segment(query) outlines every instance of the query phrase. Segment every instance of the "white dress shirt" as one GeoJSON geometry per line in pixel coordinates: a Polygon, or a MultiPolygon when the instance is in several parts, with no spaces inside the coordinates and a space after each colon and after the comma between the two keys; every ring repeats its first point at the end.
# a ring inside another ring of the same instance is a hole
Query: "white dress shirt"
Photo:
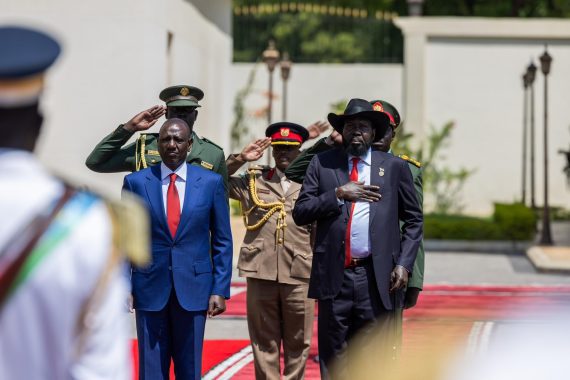
{"type": "MultiPolygon", "coordinates": [[[[350,241],[351,255],[354,258],[364,258],[370,255],[369,226],[370,203],[365,201],[357,201],[355,204],[352,216],[350,241]]],[[[366,185],[370,185],[371,161],[371,149],[369,149],[365,155],[359,157],[360,159],[357,166],[358,172],[358,181],[362,182],[366,185]]],[[[348,163],[349,175],[352,170],[352,158],[356,156],[348,156],[348,163]]]]}
{"type": "Polygon", "coordinates": [[[164,209],[166,215],[167,211],[167,195],[168,189],[170,182],[170,174],[175,173],[177,176],[175,183],[176,189],[177,189],[180,201],[180,212],[181,214],[184,203],[185,192],[187,175],[187,166],[185,161],[183,164],[178,167],[175,171],[173,171],[167,167],[164,163],[161,163],[161,169],[162,191],[164,209]]]}

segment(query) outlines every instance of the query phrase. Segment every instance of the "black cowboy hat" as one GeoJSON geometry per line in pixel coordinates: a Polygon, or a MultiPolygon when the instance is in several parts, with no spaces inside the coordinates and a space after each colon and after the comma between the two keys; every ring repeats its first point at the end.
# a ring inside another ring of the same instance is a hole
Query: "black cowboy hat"
{"type": "Polygon", "coordinates": [[[342,133],[346,119],[359,118],[363,118],[370,121],[378,136],[378,132],[382,136],[390,125],[390,118],[383,112],[374,111],[372,104],[368,101],[363,99],[355,98],[350,100],[343,114],[338,115],[330,112],[327,117],[329,122],[338,133],[342,134],[342,133]]]}

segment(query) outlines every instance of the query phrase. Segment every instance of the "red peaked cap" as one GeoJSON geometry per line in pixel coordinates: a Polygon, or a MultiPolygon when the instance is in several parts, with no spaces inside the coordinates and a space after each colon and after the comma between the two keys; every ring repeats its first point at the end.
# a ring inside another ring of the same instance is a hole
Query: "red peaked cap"
{"type": "Polygon", "coordinates": [[[274,123],[267,127],[266,132],[266,136],[272,138],[272,145],[300,145],[308,139],[309,135],[307,129],[298,124],[287,122],[278,122],[274,123]]]}
{"type": "Polygon", "coordinates": [[[371,100],[370,103],[375,111],[379,111],[384,113],[388,116],[390,120],[390,124],[394,129],[398,127],[401,122],[401,118],[399,113],[397,109],[393,105],[386,101],[382,100],[371,100]]]}

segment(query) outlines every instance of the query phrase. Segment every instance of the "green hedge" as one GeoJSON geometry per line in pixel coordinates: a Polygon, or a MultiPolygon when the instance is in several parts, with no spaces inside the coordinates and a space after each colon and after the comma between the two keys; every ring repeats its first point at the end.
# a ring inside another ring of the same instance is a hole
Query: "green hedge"
{"type": "Polygon", "coordinates": [[[536,231],[536,218],[532,210],[521,204],[505,204],[497,203],[492,218],[482,218],[459,215],[447,215],[427,214],[424,218],[424,239],[430,239],[463,240],[532,240],[536,231]]]}

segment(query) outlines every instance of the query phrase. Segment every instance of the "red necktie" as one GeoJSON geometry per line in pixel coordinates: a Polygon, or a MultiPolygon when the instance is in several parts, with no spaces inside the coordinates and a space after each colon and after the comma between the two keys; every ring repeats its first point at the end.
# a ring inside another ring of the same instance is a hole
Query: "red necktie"
{"type": "Polygon", "coordinates": [[[167,192],[167,223],[173,238],[175,237],[177,229],[180,219],[180,201],[177,189],[175,183],[177,176],[175,173],[171,173],[169,186],[167,192]]]}
{"type": "MultiPolygon", "coordinates": [[[[351,246],[350,242],[351,230],[352,217],[355,205],[355,202],[352,202],[350,211],[349,218],[347,225],[345,241],[345,267],[348,267],[350,265],[351,257],[351,246]]],[[[360,160],[361,159],[357,157],[352,157],[352,167],[349,178],[353,182],[358,182],[358,169],[357,165],[360,160]]]]}

